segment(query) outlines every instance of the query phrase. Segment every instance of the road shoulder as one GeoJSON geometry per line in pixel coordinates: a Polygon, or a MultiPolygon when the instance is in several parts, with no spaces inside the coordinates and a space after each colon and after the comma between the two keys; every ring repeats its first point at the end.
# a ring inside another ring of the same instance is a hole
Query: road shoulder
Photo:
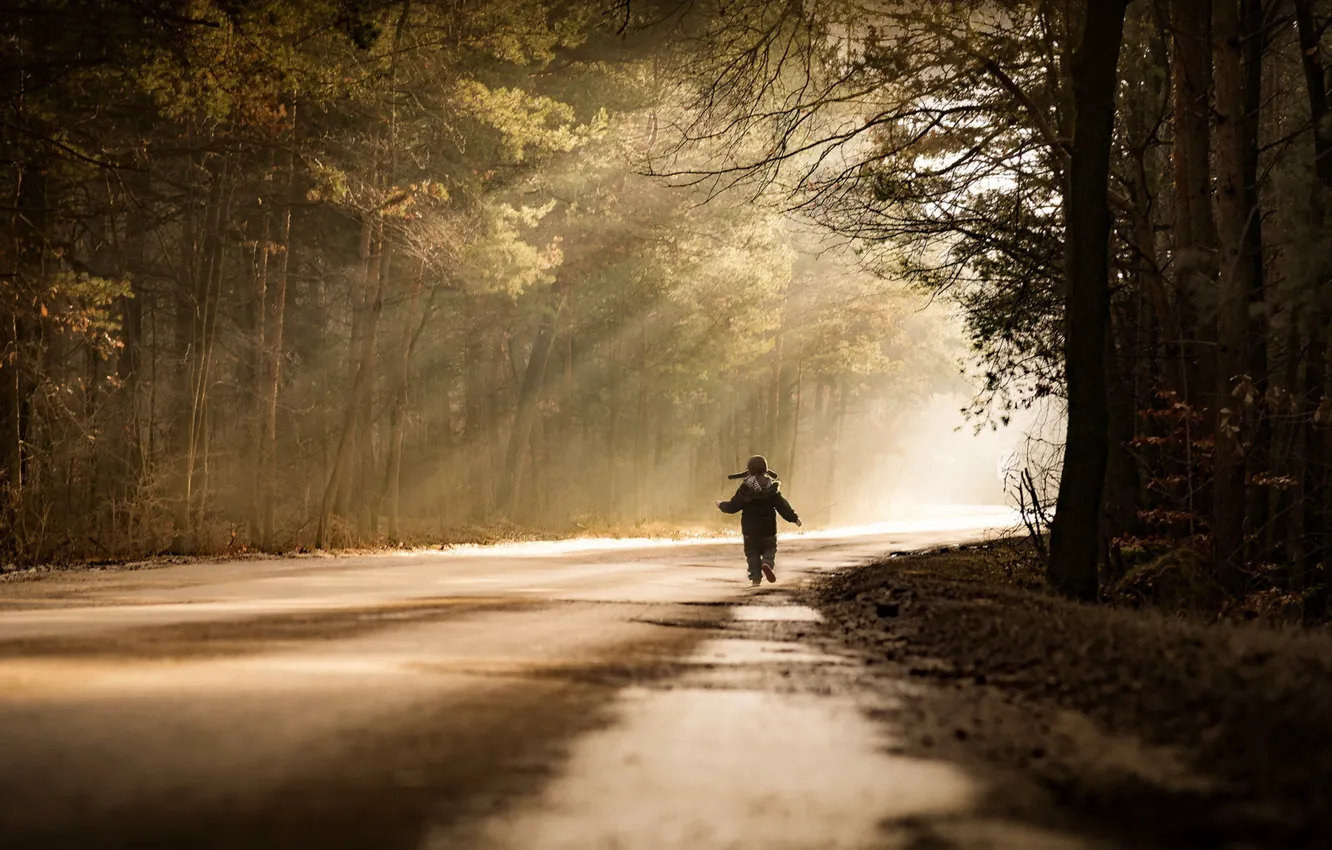
{"type": "Polygon", "coordinates": [[[880,719],[906,731],[907,750],[1029,780],[1046,793],[1053,809],[1031,795],[995,794],[989,805],[1006,816],[1033,821],[1080,822],[1084,831],[1140,846],[1322,846],[1332,824],[1332,790],[1324,781],[1332,762],[1332,737],[1325,726],[1332,713],[1332,637],[1317,633],[1284,633],[1262,628],[1193,624],[1153,614],[1070,603],[1039,592],[998,550],[984,557],[988,570],[975,570],[975,553],[963,558],[955,551],[897,558],[832,575],[809,593],[809,602],[827,618],[819,637],[830,650],[852,653],[864,662],[864,687],[879,694],[880,719]]]}

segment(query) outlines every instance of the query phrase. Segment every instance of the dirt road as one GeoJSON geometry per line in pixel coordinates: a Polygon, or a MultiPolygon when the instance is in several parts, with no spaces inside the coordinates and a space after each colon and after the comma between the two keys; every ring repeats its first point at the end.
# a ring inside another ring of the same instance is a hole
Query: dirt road
{"type": "Polygon", "coordinates": [[[961,826],[955,846],[1094,846],[1084,841],[974,816],[986,780],[949,764],[902,756],[853,694],[857,662],[816,650],[805,638],[818,614],[794,603],[793,594],[815,575],[885,554],[980,534],[987,518],[924,527],[784,540],[777,584],[749,590],[736,543],[608,543],[534,544],[469,551],[221,563],[66,576],[0,585],[0,834],[4,847],[639,848],[854,848],[912,846],[910,825],[937,818],[961,826]]]}

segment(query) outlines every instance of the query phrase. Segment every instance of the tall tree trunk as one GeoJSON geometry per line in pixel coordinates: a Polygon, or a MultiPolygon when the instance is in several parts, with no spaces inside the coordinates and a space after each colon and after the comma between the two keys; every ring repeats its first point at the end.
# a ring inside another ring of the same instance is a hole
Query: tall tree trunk
{"type": "MultiPolygon", "coordinates": [[[[1179,316],[1169,296],[1160,258],[1157,215],[1160,205],[1153,178],[1163,172],[1157,127],[1148,125],[1148,112],[1140,107],[1129,112],[1125,132],[1132,169],[1130,188],[1132,202],[1131,219],[1136,284],[1151,312],[1154,324],[1139,310],[1133,324],[1139,338],[1130,344],[1147,343],[1140,351],[1145,356],[1150,349],[1160,349],[1161,353],[1136,358],[1140,364],[1156,364],[1162,352],[1166,361],[1163,385],[1182,395],[1189,382],[1184,374],[1185,362],[1179,316]]],[[[1158,66],[1169,63],[1168,52],[1163,42],[1153,38],[1148,61],[1158,66]]],[[[1154,104],[1164,95],[1167,80],[1153,75],[1146,94],[1154,104]]],[[[1144,382],[1143,389],[1152,385],[1144,382]]]]}
{"type": "Polygon", "coordinates": [[[191,549],[198,548],[195,534],[206,507],[205,500],[208,489],[208,462],[210,445],[208,439],[209,388],[211,384],[214,348],[223,276],[224,251],[223,231],[230,217],[231,194],[226,185],[230,176],[230,158],[224,156],[220,165],[210,170],[212,177],[209,195],[211,211],[206,223],[203,264],[195,286],[195,319],[191,361],[189,411],[185,462],[184,511],[186,542],[191,549]]]}
{"type": "MultiPolygon", "coordinates": [[[[358,536],[377,536],[380,508],[379,490],[374,485],[376,475],[373,404],[378,369],[377,348],[372,340],[371,347],[370,371],[366,381],[366,391],[362,393],[357,432],[358,442],[356,506],[358,536]]],[[[393,249],[391,242],[381,222],[379,230],[378,277],[381,293],[389,284],[393,249]]]]}
{"type": "Polygon", "coordinates": [[[183,252],[183,264],[175,291],[172,375],[176,384],[172,403],[169,443],[173,463],[178,464],[177,479],[172,485],[179,487],[172,550],[179,552],[187,549],[192,525],[192,507],[199,362],[203,351],[204,304],[210,281],[212,238],[216,216],[221,204],[221,184],[216,168],[201,161],[190,163],[196,169],[206,169],[211,176],[202,207],[202,215],[196,214],[198,184],[191,181],[189,201],[186,205],[182,241],[188,240],[189,250],[183,252]]]}
{"type": "Polygon", "coordinates": [[[121,299],[120,308],[124,339],[124,344],[117,361],[117,375],[125,401],[125,429],[129,444],[121,456],[120,474],[125,476],[121,490],[122,496],[139,481],[149,461],[143,442],[140,420],[140,388],[143,381],[143,290],[132,284],[131,295],[121,299]]]}
{"type": "Polygon", "coordinates": [[[1322,562],[1324,557],[1320,547],[1312,543],[1313,537],[1323,534],[1327,519],[1325,504],[1329,494],[1329,449],[1328,422],[1323,421],[1324,401],[1328,393],[1327,380],[1328,341],[1327,313],[1318,309],[1310,316],[1303,388],[1305,428],[1304,450],[1298,458],[1303,474],[1298,476],[1301,488],[1299,535],[1296,544],[1296,577],[1294,583],[1298,589],[1307,589],[1313,572],[1322,562]]]}
{"type": "Polygon", "coordinates": [[[1209,159],[1211,115],[1208,94],[1211,82],[1211,45],[1209,4],[1200,0],[1172,0],[1174,43],[1172,75],[1174,127],[1173,154],[1175,177],[1174,265],[1176,269],[1176,302],[1185,368],[1186,400],[1201,408],[1215,387],[1212,325],[1200,316],[1199,301],[1208,302],[1216,239],[1212,213],[1209,159]]]}
{"type": "MultiPolygon", "coordinates": [[[[1256,398],[1263,400],[1257,408],[1250,448],[1246,455],[1246,482],[1271,473],[1272,463],[1273,420],[1265,401],[1270,387],[1269,359],[1270,316],[1267,303],[1263,243],[1263,220],[1259,190],[1259,134],[1263,95],[1263,64],[1267,48],[1263,0],[1241,0],[1241,41],[1243,46],[1244,80],[1242,144],[1245,222],[1244,262],[1247,267],[1249,294],[1248,301],[1249,321],[1247,347],[1247,371],[1254,385],[1256,398]]],[[[1247,500],[1247,535],[1250,542],[1247,557],[1257,560],[1266,559],[1273,546],[1272,527],[1266,520],[1275,494],[1267,488],[1250,485],[1247,500]]]]}
{"type": "MultiPolygon", "coordinates": [[[[1244,261],[1248,268],[1250,319],[1248,351],[1248,372],[1262,391],[1268,386],[1269,356],[1268,351],[1269,317],[1266,305],[1263,224],[1259,187],[1259,140],[1263,101],[1263,65],[1268,47],[1263,0],[1242,0],[1241,36],[1244,80],[1242,134],[1242,160],[1246,224],[1244,232],[1244,261]]],[[[1265,445],[1266,440],[1258,440],[1258,444],[1265,445]]]]}
{"type": "MultiPolygon", "coordinates": [[[[358,430],[359,446],[356,478],[357,526],[358,536],[377,536],[379,522],[382,490],[373,487],[375,475],[373,394],[375,361],[372,354],[366,391],[362,395],[358,430]]],[[[387,124],[384,139],[383,170],[375,175],[381,181],[380,189],[386,193],[395,191],[397,159],[397,101],[396,76],[402,39],[411,10],[411,0],[404,0],[395,26],[385,91],[388,95],[387,124]]],[[[382,216],[378,216],[379,269],[378,274],[381,293],[389,281],[393,254],[393,245],[382,216]]]]}
{"type": "Polygon", "coordinates": [[[1219,282],[1217,333],[1216,438],[1215,442],[1212,531],[1217,574],[1223,586],[1234,595],[1242,592],[1244,584],[1245,518],[1245,461],[1243,445],[1245,426],[1245,401],[1234,392],[1243,384],[1248,363],[1249,305],[1252,294],[1252,266],[1245,254],[1246,230],[1251,218],[1246,207],[1244,136],[1244,83],[1240,37],[1239,0],[1213,0],[1213,19],[1216,116],[1216,215],[1219,249],[1219,282]]]}
{"type": "MultiPolygon", "coordinates": [[[[1320,42],[1321,31],[1313,15],[1311,0],[1294,0],[1297,28],[1313,131],[1314,151],[1314,170],[1321,189],[1332,190],[1332,126],[1328,126],[1329,83],[1325,66],[1321,59],[1320,42]]],[[[1320,196],[1319,211],[1323,211],[1327,199],[1320,196]]]]}
{"type": "MultiPolygon", "coordinates": [[[[1133,380],[1139,354],[1135,349],[1136,327],[1146,310],[1138,309],[1133,319],[1123,317],[1130,310],[1121,305],[1111,315],[1120,321],[1113,321],[1107,338],[1108,436],[1108,456],[1104,495],[1104,515],[1107,525],[1103,530],[1103,552],[1112,553],[1116,551],[1115,538],[1132,531],[1139,502],[1139,481],[1137,461],[1130,447],[1133,438],[1136,413],[1139,408],[1133,380]],[[1122,340],[1122,344],[1116,344],[1116,337],[1122,340]]],[[[1108,580],[1116,580],[1122,566],[1116,558],[1107,560],[1108,580]]],[[[1139,296],[1130,307],[1139,307],[1142,300],[1139,296]]]]}
{"type": "Polygon", "coordinates": [[[639,322],[638,383],[638,393],[635,408],[634,439],[631,480],[634,490],[634,518],[640,521],[646,518],[645,500],[653,479],[644,474],[649,468],[650,459],[649,442],[650,400],[648,374],[648,344],[647,337],[648,317],[639,322]]]}
{"type": "Polygon", "coordinates": [[[295,155],[297,142],[296,107],[293,103],[291,110],[290,145],[286,167],[287,177],[283,203],[278,215],[277,269],[272,281],[271,305],[268,311],[269,321],[265,336],[263,420],[261,432],[260,463],[261,545],[267,552],[276,549],[277,452],[277,417],[284,339],[287,286],[291,263],[292,243],[291,236],[292,208],[295,201],[295,155]]]}
{"type": "MultiPolygon", "coordinates": [[[[243,376],[252,409],[247,426],[248,435],[252,440],[252,479],[256,485],[249,508],[251,513],[250,532],[254,540],[261,543],[263,538],[263,487],[265,451],[265,419],[267,388],[269,316],[269,273],[273,234],[271,203],[265,204],[260,198],[260,233],[254,244],[251,268],[253,295],[251,309],[244,314],[249,323],[241,331],[253,341],[250,363],[246,363],[243,376]]],[[[269,169],[274,167],[270,157],[269,169]]]]}
{"type": "Polygon", "coordinates": [[[794,394],[788,442],[788,449],[786,467],[782,472],[789,485],[795,477],[795,474],[802,403],[804,358],[804,342],[802,339],[798,347],[795,367],[794,386],[794,394]]]}
{"type": "Polygon", "coordinates": [[[501,429],[501,419],[502,401],[500,393],[506,382],[504,365],[507,358],[505,341],[497,333],[488,347],[488,386],[492,388],[486,397],[486,417],[490,425],[485,434],[485,485],[484,489],[486,514],[491,514],[499,510],[498,496],[503,469],[503,433],[501,429]]]}
{"type": "Polygon", "coordinates": [[[1108,196],[1109,162],[1114,123],[1118,60],[1121,47],[1127,0],[1106,0],[1088,5],[1082,38],[1073,59],[1072,78],[1075,112],[1066,219],[1065,351],[1068,410],[1066,446],[1052,537],[1048,579],[1058,592],[1089,601],[1097,596],[1100,514],[1108,451],[1108,409],[1105,359],[1110,296],[1108,243],[1112,224],[1108,196]]]}
{"type": "MultiPolygon", "coordinates": [[[[32,312],[36,308],[35,300],[44,300],[47,287],[48,225],[51,176],[45,169],[29,168],[23,171],[17,194],[14,254],[17,284],[8,319],[9,350],[3,352],[3,368],[7,370],[5,385],[9,414],[4,441],[9,449],[8,481],[15,511],[21,524],[29,511],[42,509],[32,500],[38,494],[34,487],[40,467],[31,448],[40,441],[33,422],[37,418],[34,399],[43,372],[42,357],[44,342],[43,319],[32,312]]],[[[41,558],[40,549],[23,552],[30,560],[41,558]]]]}
{"type": "Polygon", "coordinates": [[[761,440],[768,448],[755,449],[776,459],[780,457],[779,452],[782,418],[787,412],[783,410],[782,397],[782,374],[784,339],[783,328],[779,326],[775,335],[767,386],[767,411],[766,426],[761,433],[761,440]]]}
{"type": "Polygon", "coordinates": [[[825,522],[829,525],[833,524],[837,517],[839,476],[838,476],[844,429],[849,402],[849,392],[847,384],[847,378],[843,377],[829,391],[835,395],[835,402],[830,403],[829,413],[832,418],[832,426],[829,430],[831,435],[826,458],[827,470],[824,499],[826,506],[825,522]]]}
{"type": "MultiPolygon", "coordinates": [[[[1301,534],[1296,554],[1296,572],[1292,583],[1301,590],[1313,583],[1313,574],[1325,558],[1319,547],[1310,545],[1310,539],[1325,532],[1327,523],[1327,500],[1329,496],[1329,464],[1332,460],[1332,443],[1328,434],[1329,424],[1319,415],[1327,395],[1328,315],[1315,293],[1314,302],[1317,306],[1308,318],[1308,342],[1303,396],[1305,400],[1305,449],[1300,458],[1305,474],[1300,477],[1302,484],[1301,534]]],[[[1329,125],[1328,78],[1320,53],[1320,31],[1314,18],[1310,0],[1294,0],[1297,28],[1313,133],[1315,186],[1312,207],[1317,220],[1324,220],[1332,201],[1332,129],[1329,125]]],[[[1307,284],[1316,294],[1332,275],[1328,260],[1313,269],[1307,284]]],[[[1312,604],[1306,607],[1306,616],[1315,614],[1312,604]]]]}
{"type": "Polygon", "coordinates": [[[11,504],[6,506],[18,512],[23,510],[25,490],[28,484],[28,451],[33,382],[28,361],[33,334],[29,317],[23,314],[32,308],[23,295],[35,293],[41,280],[46,235],[45,228],[47,201],[45,177],[37,170],[18,165],[15,169],[15,180],[6,253],[10,259],[5,272],[12,285],[6,288],[3,298],[4,312],[3,345],[0,349],[0,377],[4,378],[0,391],[0,411],[3,415],[4,436],[0,440],[0,457],[5,460],[4,473],[11,504]]]}
{"type": "Polygon", "coordinates": [[[424,316],[417,325],[417,316],[426,268],[426,260],[422,259],[412,283],[407,316],[405,320],[393,377],[394,384],[390,403],[387,460],[381,498],[387,502],[387,512],[389,541],[396,544],[401,541],[399,522],[402,446],[404,437],[412,350],[424,324],[424,316]]]}
{"type": "Polygon", "coordinates": [[[368,393],[370,377],[373,370],[378,322],[383,309],[384,279],[378,275],[379,263],[369,263],[367,272],[372,278],[366,282],[372,287],[367,293],[354,377],[343,413],[341,432],[333,464],[322,500],[315,546],[322,548],[326,545],[335,499],[347,473],[353,466],[356,429],[364,398],[368,393]]]}
{"type": "MultiPolygon", "coordinates": [[[[366,326],[373,300],[371,293],[378,284],[375,233],[376,224],[373,214],[366,213],[362,220],[358,245],[360,273],[363,283],[359,290],[352,295],[351,331],[348,349],[346,386],[350,387],[355,384],[360,367],[366,326]]],[[[339,517],[347,518],[352,514],[354,493],[354,468],[352,463],[341,466],[336,485],[334,511],[339,517]]],[[[353,429],[359,425],[359,418],[353,417],[353,429]]],[[[335,455],[334,465],[338,466],[335,455]]]]}
{"type": "Polygon", "coordinates": [[[539,400],[554,339],[557,321],[567,299],[567,284],[560,278],[551,287],[545,311],[535,338],[525,371],[508,446],[503,476],[500,482],[501,490],[499,501],[501,510],[511,515],[515,508],[522,483],[523,465],[527,455],[539,400]]]}
{"type": "Polygon", "coordinates": [[[605,508],[608,516],[614,516],[618,510],[620,499],[619,485],[620,423],[622,403],[622,373],[619,360],[619,335],[612,338],[608,351],[608,373],[606,390],[608,407],[605,452],[605,508]]]}
{"type": "Polygon", "coordinates": [[[490,443],[493,439],[494,423],[488,416],[497,388],[487,380],[487,336],[486,329],[480,325],[479,296],[465,295],[464,302],[467,329],[463,353],[464,398],[462,440],[466,452],[463,457],[466,486],[465,494],[472,505],[474,518],[482,517],[491,511],[490,483],[491,479],[491,460],[490,443]]]}
{"type": "Polygon", "coordinates": [[[651,414],[651,403],[647,381],[647,373],[639,369],[638,378],[638,400],[634,402],[634,452],[630,459],[630,470],[629,479],[634,489],[634,520],[646,520],[647,507],[646,503],[647,495],[655,483],[652,478],[645,474],[651,461],[651,433],[649,429],[651,414]]]}

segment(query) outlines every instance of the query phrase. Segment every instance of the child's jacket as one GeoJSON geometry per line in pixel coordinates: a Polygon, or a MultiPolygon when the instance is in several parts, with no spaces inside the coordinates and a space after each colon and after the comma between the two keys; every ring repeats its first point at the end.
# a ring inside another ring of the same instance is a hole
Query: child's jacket
{"type": "Polygon", "coordinates": [[[780,483],[766,475],[749,476],[744,480],[730,500],[719,504],[720,511],[728,514],[741,513],[741,529],[744,537],[775,537],[777,533],[776,515],[780,514],[788,522],[795,523],[799,521],[798,515],[780,491],[780,483]]]}

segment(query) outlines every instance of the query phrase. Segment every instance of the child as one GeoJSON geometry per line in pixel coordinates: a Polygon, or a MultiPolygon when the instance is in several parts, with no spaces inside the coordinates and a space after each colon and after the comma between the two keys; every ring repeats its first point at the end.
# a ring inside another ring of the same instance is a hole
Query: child
{"type": "Polygon", "coordinates": [[[747,472],[729,477],[745,478],[730,501],[715,502],[721,511],[729,514],[742,513],[741,525],[749,577],[754,588],[761,585],[761,574],[771,582],[777,580],[773,570],[777,545],[776,515],[780,514],[785,520],[799,527],[803,523],[781,492],[776,473],[769,471],[765,458],[756,455],[747,462],[747,472]]]}

